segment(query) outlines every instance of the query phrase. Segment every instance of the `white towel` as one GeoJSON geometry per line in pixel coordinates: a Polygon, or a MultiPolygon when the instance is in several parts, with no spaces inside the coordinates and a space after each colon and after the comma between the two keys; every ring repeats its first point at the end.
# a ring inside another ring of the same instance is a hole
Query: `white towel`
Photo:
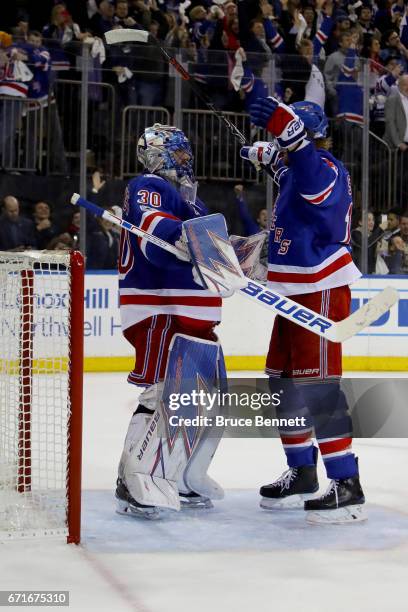
{"type": "Polygon", "coordinates": [[[123,72],[119,74],[118,75],[118,79],[119,83],[122,83],[129,79],[133,78],[131,77],[133,76],[131,71],[126,67],[125,67],[123,72]]]}
{"type": "Polygon", "coordinates": [[[32,80],[33,74],[26,64],[23,61],[17,60],[13,62],[13,77],[16,81],[27,82],[32,80]]]}
{"type": "Polygon", "coordinates": [[[99,61],[101,65],[105,62],[106,58],[106,53],[105,48],[103,42],[100,38],[95,38],[92,45],[91,51],[91,55],[94,59],[99,57],[99,61]]]}
{"type": "Polygon", "coordinates": [[[231,70],[230,80],[232,84],[235,91],[239,91],[241,86],[242,79],[244,75],[243,61],[241,53],[237,50],[235,54],[235,65],[232,71],[231,70]]]}

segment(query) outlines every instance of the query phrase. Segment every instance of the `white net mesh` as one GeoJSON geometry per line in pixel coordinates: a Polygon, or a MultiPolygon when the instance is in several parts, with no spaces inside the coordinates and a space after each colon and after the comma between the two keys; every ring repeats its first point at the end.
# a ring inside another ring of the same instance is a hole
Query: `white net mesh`
{"type": "Polygon", "coordinates": [[[65,535],[67,531],[67,476],[68,464],[67,451],[70,408],[69,379],[70,253],[58,252],[25,253],[19,254],[0,252],[0,539],[22,536],[47,535],[65,535]]]}

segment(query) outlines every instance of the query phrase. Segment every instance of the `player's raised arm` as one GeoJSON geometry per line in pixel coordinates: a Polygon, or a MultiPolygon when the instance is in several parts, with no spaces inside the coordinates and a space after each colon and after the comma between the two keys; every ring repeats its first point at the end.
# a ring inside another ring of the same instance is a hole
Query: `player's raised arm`
{"type": "Polygon", "coordinates": [[[256,125],[267,129],[274,137],[279,148],[286,151],[288,155],[290,166],[293,170],[297,191],[304,199],[312,204],[324,204],[330,196],[335,185],[338,172],[336,162],[319,152],[312,142],[313,139],[325,138],[328,124],[323,111],[317,104],[310,102],[299,102],[288,106],[271,97],[267,98],[260,98],[251,106],[251,120],[256,125]]]}

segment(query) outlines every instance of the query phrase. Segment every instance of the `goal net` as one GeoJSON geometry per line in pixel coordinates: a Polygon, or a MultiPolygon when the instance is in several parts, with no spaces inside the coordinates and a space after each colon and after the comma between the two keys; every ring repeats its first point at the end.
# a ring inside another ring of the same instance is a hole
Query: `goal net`
{"type": "Polygon", "coordinates": [[[0,539],[40,536],[65,536],[68,542],[79,542],[80,534],[81,441],[82,433],[83,319],[83,258],[79,252],[35,251],[22,253],[0,252],[0,539]]]}

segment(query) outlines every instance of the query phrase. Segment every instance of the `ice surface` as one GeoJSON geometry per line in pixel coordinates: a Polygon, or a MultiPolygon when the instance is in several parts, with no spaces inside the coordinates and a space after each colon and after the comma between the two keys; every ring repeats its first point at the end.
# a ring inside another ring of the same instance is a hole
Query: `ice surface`
{"type": "Polygon", "coordinates": [[[240,490],[228,490],[224,501],[215,502],[212,510],[194,509],[184,509],[180,512],[165,511],[161,521],[148,521],[142,518],[124,517],[114,513],[114,502],[112,492],[102,491],[88,491],[84,496],[84,522],[83,543],[91,552],[164,552],[169,553],[190,552],[308,550],[376,550],[393,548],[404,542],[408,543],[408,516],[380,506],[366,505],[370,521],[349,526],[311,526],[305,523],[304,510],[278,511],[266,511],[259,508],[259,498],[256,491],[240,490]]]}
{"type": "MultiPolygon", "coordinates": [[[[271,481],[286,468],[278,440],[223,439],[212,466],[210,475],[226,488],[226,498],[209,511],[186,510],[163,521],[149,522],[116,515],[113,495],[117,464],[128,422],[137,402],[137,390],[125,382],[126,374],[92,374],[85,377],[83,500],[83,541],[80,547],[38,540],[0,544],[0,589],[70,589],[72,611],[200,612],[345,612],[399,612],[405,610],[408,569],[408,440],[356,440],[355,447],[360,459],[361,476],[368,503],[369,523],[346,526],[307,526],[302,512],[292,511],[279,515],[259,509],[257,491],[260,485],[271,481]]],[[[319,464],[319,477],[323,490],[328,483],[319,464]]]]}

